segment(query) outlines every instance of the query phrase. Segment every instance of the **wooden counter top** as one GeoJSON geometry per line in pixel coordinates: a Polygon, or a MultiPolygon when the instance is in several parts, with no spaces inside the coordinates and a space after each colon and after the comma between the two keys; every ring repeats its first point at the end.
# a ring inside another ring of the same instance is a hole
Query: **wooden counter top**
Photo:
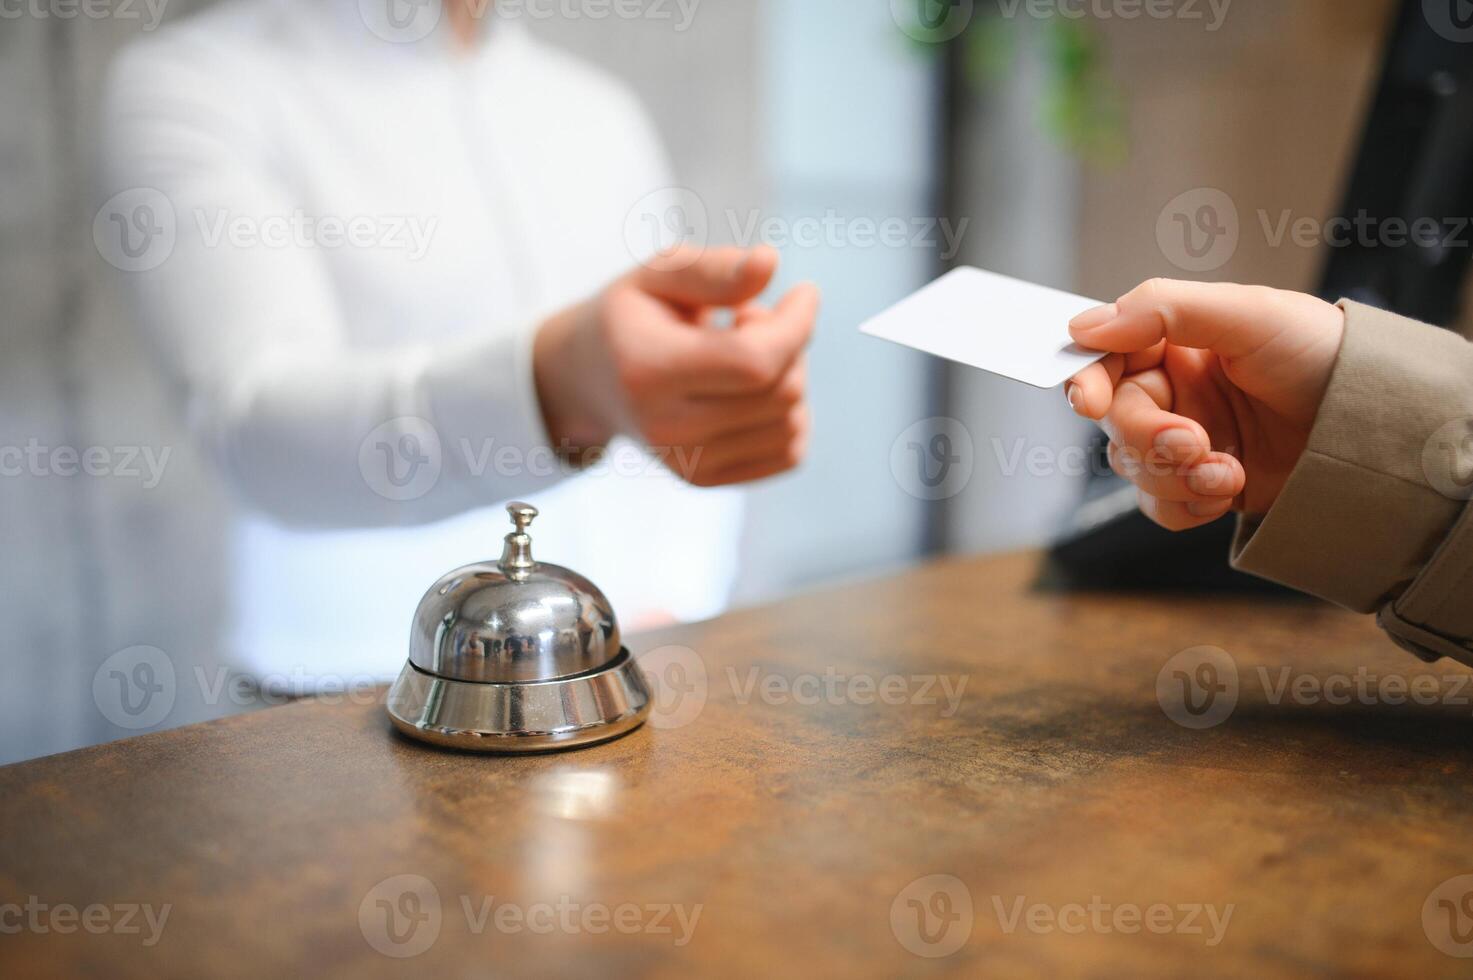
{"type": "Polygon", "coordinates": [[[569,754],[515,758],[446,754],[396,737],[379,704],[306,702],[0,768],[0,975],[214,976],[888,976],[1466,974],[1473,951],[1473,880],[1442,884],[1473,869],[1473,687],[1460,667],[1422,664],[1389,645],[1369,621],[1308,602],[1034,593],[1028,556],[950,562],[638,639],[635,652],[680,644],[694,653],[661,652],[667,678],[683,684],[684,701],[665,700],[653,724],[620,741],[569,754]],[[1157,696],[1158,673],[1176,653],[1205,644],[1225,649],[1231,661],[1178,660],[1162,683],[1168,707],[1193,725],[1218,720],[1230,690],[1182,715],[1176,669],[1217,689],[1238,678],[1237,703],[1219,724],[1197,730],[1172,721],[1157,696]],[[69,906],[104,931],[63,933],[69,906]],[[1396,686],[1422,676],[1416,703],[1396,686]]]}

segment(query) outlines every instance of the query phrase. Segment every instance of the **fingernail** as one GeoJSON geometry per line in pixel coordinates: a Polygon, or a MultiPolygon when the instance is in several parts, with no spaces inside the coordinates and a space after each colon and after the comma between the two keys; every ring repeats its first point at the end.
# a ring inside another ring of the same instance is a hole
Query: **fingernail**
{"type": "Polygon", "coordinates": [[[1187,509],[1190,514],[1196,517],[1203,518],[1219,516],[1230,510],[1234,502],[1230,497],[1221,500],[1194,502],[1188,504],[1187,509]]]}
{"type": "Polygon", "coordinates": [[[1084,312],[1073,319],[1069,325],[1072,330],[1082,331],[1096,328],[1109,323],[1119,316],[1119,310],[1118,305],[1113,303],[1084,312]]]}
{"type": "Polygon", "coordinates": [[[1155,439],[1154,444],[1156,449],[1173,457],[1186,455],[1200,450],[1201,444],[1196,434],[1183,428],[1173,428],[1161,432],[1155,439]]]}
{"type": "Polygon", "coordinates": [[[746,268],[750,265],[753,253],[749,250],[741,259],[732,270],[730,276],[731,280],[739,280],[742,278],[746,268]]]}
{"type": "Polygon", "coordinates": [[[1082,406],[1082,393],[1078,384],[1070,382],[1067,387],[1066,395],[1069,405],[1074,411],[1079,412],[1082,406]]]}
{"type": "MultiPolygon", "coordinates": [[[[1220,496],[1230,492],[1233,473],[1232,468],[1223,463],[1207,463],[1194,467],[1187,475],[1187,487],[1194,492],[1206,496],[1220,496]]],[[[1212,501],[1214,505],[1221,501],[1212,501]]]]}

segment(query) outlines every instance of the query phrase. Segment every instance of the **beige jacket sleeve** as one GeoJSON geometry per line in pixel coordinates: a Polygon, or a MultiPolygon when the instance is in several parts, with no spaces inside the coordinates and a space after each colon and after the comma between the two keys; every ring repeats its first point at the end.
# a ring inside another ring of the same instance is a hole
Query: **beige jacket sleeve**
{"type": "Polygon", "coordinates": [[[1379,623],[1397,643],[1429,662],[1447,656],[1473,666],[1473,484],[1473,345],[1452,333],[1344,300],[1347,323],[1342,348],[1307,449],[1274,505],[1266,515],[1241,517],[1232,555],[1234,567],[1362,612],[1377,612],[1379,623]]]}

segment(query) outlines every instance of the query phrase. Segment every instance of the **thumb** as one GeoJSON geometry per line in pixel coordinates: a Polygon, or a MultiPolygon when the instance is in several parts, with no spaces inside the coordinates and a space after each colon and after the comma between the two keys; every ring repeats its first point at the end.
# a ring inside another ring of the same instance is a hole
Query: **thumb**
{"type": "Polygon", "coordinates": [[[687,307],[729,307],[743,304],[764,292],[776,272],[779,258],[775,250],[765,245],[753,249],[725,248],[703,250],[690,247],[662,258],[658,263],[641,267],[633,274],[636,285],[646,292],[661,299],[687,307]]]}
{"type": "Polygon", "coordinates": [[[1173,346],[1211,351],[1219,357],[1233,382],[1252,396],[1263,398],[1282,411],[1312,418],[1330,378],[1345,330],[1342,310],[1313,296],[1265,287],[1155,279],[1142,284],[1114,304],[1081,314],[1070,325],[1071,336],[1082,346],[1116,354],[1149,350],[1164,341],[1173,346]]]}
{"type": "Polygon", "coordinates": [[[1082,314],[1069,324],[1072,338],[1084,347],[1116,353],[1130,353],[1149,349],[1164,340],[1175,346],[1210,350],[1229,361],[1268,351],[1280,337],[1314,330],[1335,307],[1307,295],[1264,287],[1154,279],[1142,284],[1114,304],[1082,314]]]}

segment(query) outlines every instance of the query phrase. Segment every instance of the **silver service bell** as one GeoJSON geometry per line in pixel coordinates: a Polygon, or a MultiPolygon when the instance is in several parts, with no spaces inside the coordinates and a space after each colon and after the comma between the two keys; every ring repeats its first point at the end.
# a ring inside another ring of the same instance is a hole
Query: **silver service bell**
{"type": "Polygon", "coordinates": [[[606,597],[591,582],[567,568],[534,561],[527,529],[539,512],[533,506],[515,502],[507,506],[516,529],[506,537],[500,562],[469,565],[440,578],[420,601],[411,630],[409,661],[389,691],[386,708],[395,726],[406,735],[444,747],[495,752],[549,751],[582,746],[622,736],[646,721],[652,700],[648,682],[621,641],[618,624],[606,597]]]}

